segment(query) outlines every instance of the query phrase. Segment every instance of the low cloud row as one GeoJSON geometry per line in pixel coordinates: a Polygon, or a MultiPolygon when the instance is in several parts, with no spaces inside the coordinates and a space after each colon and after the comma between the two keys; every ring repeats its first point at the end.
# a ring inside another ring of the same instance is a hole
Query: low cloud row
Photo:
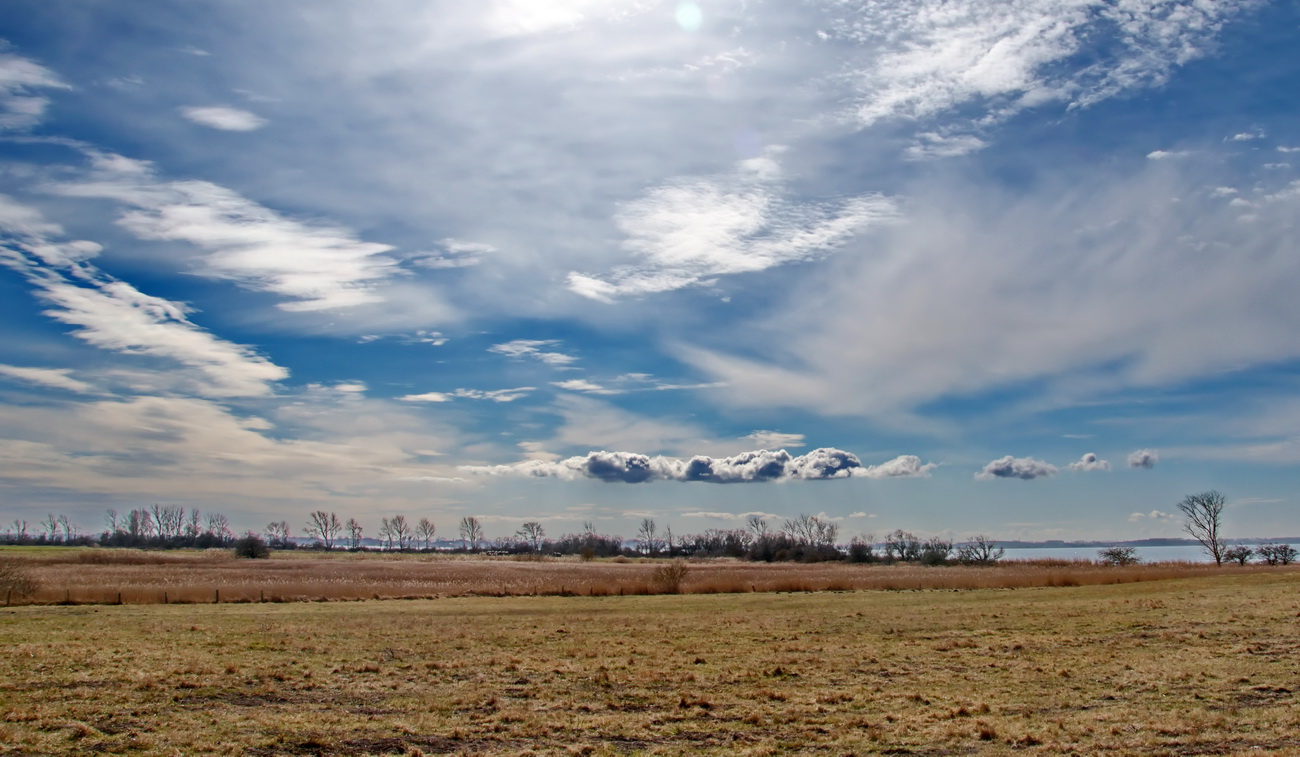
{"type": "MultiPolygon", "coordinates": [[[[978,480],[990,480],[1000,478],[1013,478],[1029,480],[1054,476],[1059,472],[1059,467],[1031,457],[1018,458],[1008,455],[988,463],[975,477],[978,480]]],[[[1111,464],[1091,452],[1083,455],[1080,460],[1068,465],[1069,470],[1073,472],[1111,471],[1111,464]]],[[[1131,453],[1127,458],[1128,468],[1152,469],[1159,460],[1158,450],[1143,449],[1131,453]]]]}
{"type": "Polygon", "coordinates": [[[864,466],[855,455],[839,449],[819,448],[797,457],[784,450],[757,450],[723,458],[696,455],[689,460],[627,452],[594,451],[587,454],[554,461],[526,461],[507,465],[487,466],[462,466],[462,470],[483,475],[557,478],[565,480],[592,479],[609,482],[636,483],[658,480],[719,483],[738,483],[865,478],[924,477],[936,466],[932,463],[924,463],[915,455],[903,455],[879,465],[864,466]]]}

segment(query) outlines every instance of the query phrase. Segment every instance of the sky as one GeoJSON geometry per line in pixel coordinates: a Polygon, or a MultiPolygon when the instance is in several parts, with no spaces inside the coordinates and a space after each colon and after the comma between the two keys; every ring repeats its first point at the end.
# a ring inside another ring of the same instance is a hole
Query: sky
{"type": "Polygon", "coordinates": [[[1128,539],[1179,535],[1178,501],[1211,488],[1228,496],[1227,537],[1300,535],[1300,97],[1300,5],[1252,0],[660,0],[306,1],[7,0],[0,33],[0,522],[66,514],[85,531],[101,530],[104,512],[162,503],[225,513],[237,531],[287,519],[297,532],[315,509],[358,519],[372,536],[384,516],[427,517],[453,539],[460,518],[473,515],[496,537],[538,520],[552,536],[594,526],[631,539],[643,517],[682,534],[816,513],[839,524],[841,538],[903,530],[962,539],[1128,539]]]}

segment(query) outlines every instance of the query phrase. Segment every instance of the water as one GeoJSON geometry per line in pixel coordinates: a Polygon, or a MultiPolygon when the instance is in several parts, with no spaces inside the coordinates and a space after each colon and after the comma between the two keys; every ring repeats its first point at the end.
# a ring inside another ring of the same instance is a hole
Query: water
{"type": "MultiPolygon", "coordinates": [[[[1141,546],[1135,548],[1135,553],[1144,563],[1173,561],[1196,562],[1209,562],[1213,561],[1201,546],[1179,545],[1177,546],[1141,546]]],[[[1100,547],[1047,547],[1045,548],[1007,548],[1004,559],[1023,560],[1044,558],[1097,560],[1100,547]]],[[[1300,550],[1300,544],[1292,543],[1293,547],[1300,550]]],[[[1245,545],[1253,547],[1258,545],[1245,545]]]]}

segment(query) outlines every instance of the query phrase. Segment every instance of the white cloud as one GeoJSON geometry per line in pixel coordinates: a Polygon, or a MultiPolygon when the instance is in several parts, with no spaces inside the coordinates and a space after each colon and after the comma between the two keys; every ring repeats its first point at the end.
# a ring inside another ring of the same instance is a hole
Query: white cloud
{"type": "Polygon", "coordinates": [[[185,118],[197,124],[224,131],[239,131],[243,132],[256,130],[267,124],[266,120],[248,111],[236,108],[224,106],[208,106],[204,107],[185,107],[180,110],[185,118]]]}
{"type": "MultiPolygon", "coordinates": [[[[288,377],[288,371],[246,347],[218,338],[188,320],[186,305],[143,293],[131,285],[106,274],[72,254],[51,252],[70,247],[38,235],[8,246],[0,245],[0,263],[23,274],[35,289],[35,296],[50,306],[43,314],[76,328],[71,334],[93,346],[120,353],[168,359],[194,370],[197,382],[194,390],[209,396],[263,396],[271,393],[271,385],[288,377]]],[[[29,223],[29,228],[48,230],[47,225],[29,223]]]]}
{"type": "Polygon", "coordinates": [[[737,513],[718,511],[693,511],[680,513],[681,517],[692,518],[701,518],[730,521],[744,521],[751,517],[757,517],[763,519],[776,519],[782,517],[778,514],[756,511],[737,513]]]}
{"type": "Polygon", "coordinates": [[[719,276],[760,271],[790,263],[818,258],[830,253],[867,227],[896,219],[897,211],[893,200],[877,195],[863,195],[840,202],[806,203],[787,199],[766,172],[753,171],[752,162],[743,162],[730,174],[713,178],[689,179],[655,188],[641,198],[623,205],[615,220],[627,237],[622,247],[640,260],[617,268],[602,278],[571,271],[567,279],[571,291],[597,301],[610,302],[621,296],[663,292],[709,283],[719,276]]]}
{"type": "Polygon", "coordinates": [[[526,386],[517,388],[494,390],[483,390],[459,388],[452,392],[452,396],[459,398],[486,400],[499,403],[509,403],[526,396],[537,388],[526,386]]]}
{"type": "Polygon", "coordinates": [[[439,403],[448,402],[452,400],[451,396],[447,394],[438,392],[428,392],[428,393],[405,395],[398,398],[400,401],[407,402],[434,403],[439,403]]]}
{"type": "Polygon", "coordinates": [[[601,385],[585,379],[573,379],[560,382],[552,382],[552,385],[565,390],[597,395],[611,395],[622,394],[621,390],[607,388],[601,385]]]}
{"type": "Polygon", "coordinates": [[[414,264],[425,268],[442,269],[461,268],[479,265],[483,256],[498,251],[495,247],[485,243],[467,242],[451,238],[439,240],[440,250],[412,254],[407,256],[414,264]]]}
{"type": "Polygon", "coordinates": [[[924,475],[934,465],[922,465],[912,456],[904,456],[879,466],[864,467],[852,453],[830,448],[821,448],[799,456],[793,456],[784,450],[757,450],[723,458],[699,455],[686,459],[644,455],[639,453],[602,451],[555,461],[530,460],[507,465],[487,466],[460,466],[466,472],[496,476],[546,477],[573,480],[585,478],[610,482],[641,483],[656,480],[720,483],[740,483],[843,479],[858,477],[878,478],[899,476],[912,477],[924,475]]]}
{"type": "Polygon", "coordinates": [[[184,241],[206,251],[196,273],[210,278],[230,280],[252,290],[271,292],[290,299],[278,306],[286,311],[317,311],[384,302],[384,297],[374,286],[397,272],[396,261],[383,254],[393,249],[388,245],[362,242],[346,229],[307,225],[282,216],[223,187],[204,181],[156,182],[148,165],[116,156],[98,156],[97,173],[91,180],[54,185],[53,190],[68,196],[111,198],[138,208],[122,215],[119,224],[143,239],[184,241]]]}
{"type": "Polygon", "coordinates": [[[976,480],[992,480],[998,478],[1015,478],[1026,480],[1055,476],[1059,470],[1051,464],[1032,458],[1014,458],[1011,454],[1002,458],[992,461],[985,466],[983,470],[975,475],[976,480]]]}
{"type": "Polygon", "coordinates": [[[1131,522],[1154,521],[1168,523],[1177,522],[1177,516],[1169,513],[1157,510],[1153,510],[1147,513],[1137,512],[1131,513],[1128,519],[1131,522]]]}
{"type": "Polygon", "coordinates": [[[918,135],[916,143],[908,147],[905,151],[905,155],[908,159],[917,160],[936,158],[957,157],[981,150],[989,144],[976,136],[968,135],[947,136],[932,132],[927,132],[918,135]]]}
{"type": "Polygon", "coordinates": [[[40,89],[72,89],[69,85],[49,69],[21,56],[0,52],[0,130],[10,130],[26,129],[40,122],[49,103],[48,98],[31,93],[40,89]]]}
{"type": "Polygon", "coordinates": [[[1109,471],[1111,467],[1109,462],[1101,459],[1094,453],[1089,452],[1084,454],[1079,461],[1072,463],[1067,467],[1073,472],[1082,472],[1109,471]]]}
{"type": "Polygon", "coordinates": [[[1103,168],[1066,179],[1075,186],[1052,187],[1012,199],[975,184],[922,182],[907,200],[910,215],[849,255],[839,256],[816,275],[794,281],[768,305],[772,313],[716,336],[705,330],[678,344],[675,355],[729,389],[717,398],[736,407],[793,407],[830,415],[857,414],[916,429],[928,421],[916,410],[937,399],[1015,386],[1032,386],[1007,405],[1053,407],[1137,387],[1151,387],[1222,372],[1224,365],[1244,367],[1300,357],[1293,324],[1300,321],[1300,300],[1288,293],[1300,287],[1300,270],[1295,266],[1292,224],[1300,197],[1300,185],[1267,195],[1249,229],[1237,221],[1238,210],[1205,195],[1199,164],[1151,165],[1138,175],[1118,179],[1103,168]]]}
{"type": "Polygon", "coordinates": [[[1176,159],[1186,157],[1191,153],[1187,151],[1172,151],[1156,150],[1147,154],[1147,159],[1156,161],[1176,159]]]}
{"type": "Polygon", "coordinates": [[[796,448],[805,446],[805,435],[764,430],[757,430],[741,438],[751,441],[757,449],[773,449],[796,448]]]}
{"type": "Polygon", "coordinates": [[[521,339],[491,346],[487,351],[515,358],[532,358],[552,366],[559,367],[566,366],[576,361],[577,357],[557,352],[544,351],[540,348],[553,346],[560,344],[559,340],[525,340],[521,339]]]}
{"type": "Polygon", "coordinates": [[[93,391],[93,387],[85,382],[71,377],[72,371],[68,369],[57,369],[26,367],[0,364],[0,375],[43,386],[79,393],[89,393],[93,391]]]}
{"type": "Polygon", "coordinates": [[[1083,107],[1138,87],[1162,84],[1175,68],[1205,54],[1210,41],[1224,22],[1254,2],[1185,3],[1144,0],[1114,4],[1091,0],[1027,0],[1010,4],[996,0],[922,0],[908,3],[838,6],[842,15],[828,26],[826,37],[860,45],[852,77],[861,98],[855,116],[863,126],[888,118],[923,119],[974,102],[987,105],[984,123],[1000,121],[1025,108],[1059,100],[1083,107]],[[1063,65],[1087,44],[1099,57],[1088,66],[1063,65]],[[1111,39],[1113,44],[1098,48],[1098,39],[1111,39]]]}
{"type": "Polygon", "coordinates": [[[1151,469],[1159,462],[1160,456],[1158,450],[1148,449],[1141,449],[1128,455],[1127,463],[1130,468],[1136,468],[1151,469]]]}

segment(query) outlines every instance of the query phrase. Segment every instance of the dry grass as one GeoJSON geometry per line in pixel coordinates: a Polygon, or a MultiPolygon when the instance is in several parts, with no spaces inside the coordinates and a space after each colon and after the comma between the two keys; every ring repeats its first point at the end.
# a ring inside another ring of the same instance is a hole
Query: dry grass
{"type": "Polygon", "coordinates": [[[1239,571],[1179,580],[1082,587],[1004,590],[610,597],[472,597],[413,602],[195,606],[17,607],[0,612],[0,751],[17,754],[93,753],[294,755],[441,754],[672,755],[891,754],[1300,754],[1300,635],[1300,571],[1239,571]]]}
{"type": "Polygon", "coordinates": [[[687,572],[670,583],[663,580],[665,561],[491,558],[425,554],[282,552],[267,560],[235,560],[228,551],[196,552],[154,552],[89,548],[33,551],[4,550],[27,566],[41,588],[23,601],[41,604],[192,603],[265,601],[269,602],[417,598],[479,595],[502,596],[563,595],[607,596],[664,593],[707,594],[761,592],[1015,588],[1103,585],[1206,575],[1278,571],[1265,566],[1216,568],[1207,564],[1171,563],[1114,568],[1081,561],[1009,561],[993,566],[952,566],[753,563],[722,559],[690,562],[687,572]]]}

